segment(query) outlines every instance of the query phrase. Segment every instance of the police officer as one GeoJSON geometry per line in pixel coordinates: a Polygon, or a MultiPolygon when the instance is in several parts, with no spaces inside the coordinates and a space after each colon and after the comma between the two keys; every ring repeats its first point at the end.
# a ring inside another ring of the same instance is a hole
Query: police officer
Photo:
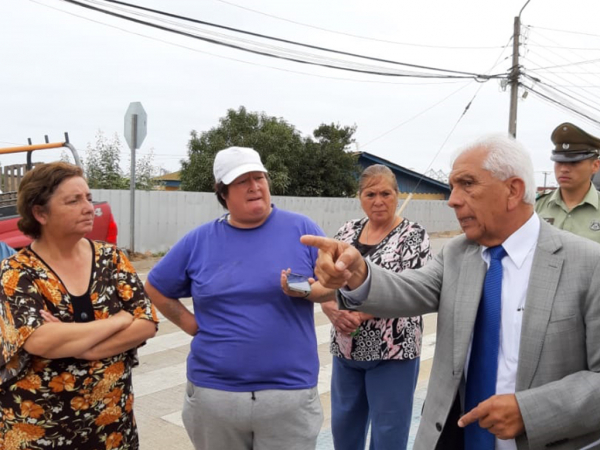
{"type": "Polygon", "coordinates": [[[539,216],[554,226],[593,240],[600,243],[600,194],[593,185],[591,180],[593,176],[600,168],[600,140],[571,123],[563,123],[556,128],[551,135],[551,139],[555,146],[551,158],[554,162],[555,175],[559,188],[553,191],[546,192],[536,200],[535,209],[539,216]]]}

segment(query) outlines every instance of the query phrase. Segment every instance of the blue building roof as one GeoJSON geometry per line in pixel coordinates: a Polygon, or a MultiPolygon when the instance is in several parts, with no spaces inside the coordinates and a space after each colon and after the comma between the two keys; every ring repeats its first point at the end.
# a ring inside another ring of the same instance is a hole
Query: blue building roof
{"type": "Polygon", "coordinates": [[[367,152],[359,152],[358,163],[363,169],[374,164],[381,164],[390,168],[396,177],[399,189],[401,193],[430,194],[443,194],[445,199],[448,199],[450,195],[450,189],[449,185],[429,177],[386,160],[382,158],[367,152]]]}

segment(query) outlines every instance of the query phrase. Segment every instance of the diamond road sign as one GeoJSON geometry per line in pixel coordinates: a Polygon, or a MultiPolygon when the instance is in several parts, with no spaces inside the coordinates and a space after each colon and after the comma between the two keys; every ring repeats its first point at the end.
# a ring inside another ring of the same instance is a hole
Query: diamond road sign
{"type": "Polygon", "coordinates": [[[147,115],[141,103],[142,102],[131,102],[125,114],[124,131],[125,139],[131,150],[134,150],[140,148],[142,143],[146,136],[147,132],[147,115]]]}

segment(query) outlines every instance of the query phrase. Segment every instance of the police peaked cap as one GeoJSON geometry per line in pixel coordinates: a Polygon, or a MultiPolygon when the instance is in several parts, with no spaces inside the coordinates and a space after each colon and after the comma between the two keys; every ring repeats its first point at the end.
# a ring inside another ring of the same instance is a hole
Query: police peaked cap
{"type": "Polygon", "coordinates": [[[600,154],[600,139],[593,136],[576,126],[570,123],[564,123],[555,128],[550,138],[555,145],[555,147],[552,151],[551,159],[556,162],[575,162],[591,158],[597,158],[600,154]]]}

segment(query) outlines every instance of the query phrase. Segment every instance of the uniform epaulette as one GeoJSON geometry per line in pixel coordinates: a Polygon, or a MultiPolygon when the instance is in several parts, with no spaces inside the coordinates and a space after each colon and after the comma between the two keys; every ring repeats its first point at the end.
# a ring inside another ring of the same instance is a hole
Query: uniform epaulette
{"type": "Polygon", "coordinates": [[[546,196],[553,193],[555,191],[552,189],[546,189],[542,191],[538,191],[536,198],[536,202],[537,201],[546,196]]]}

